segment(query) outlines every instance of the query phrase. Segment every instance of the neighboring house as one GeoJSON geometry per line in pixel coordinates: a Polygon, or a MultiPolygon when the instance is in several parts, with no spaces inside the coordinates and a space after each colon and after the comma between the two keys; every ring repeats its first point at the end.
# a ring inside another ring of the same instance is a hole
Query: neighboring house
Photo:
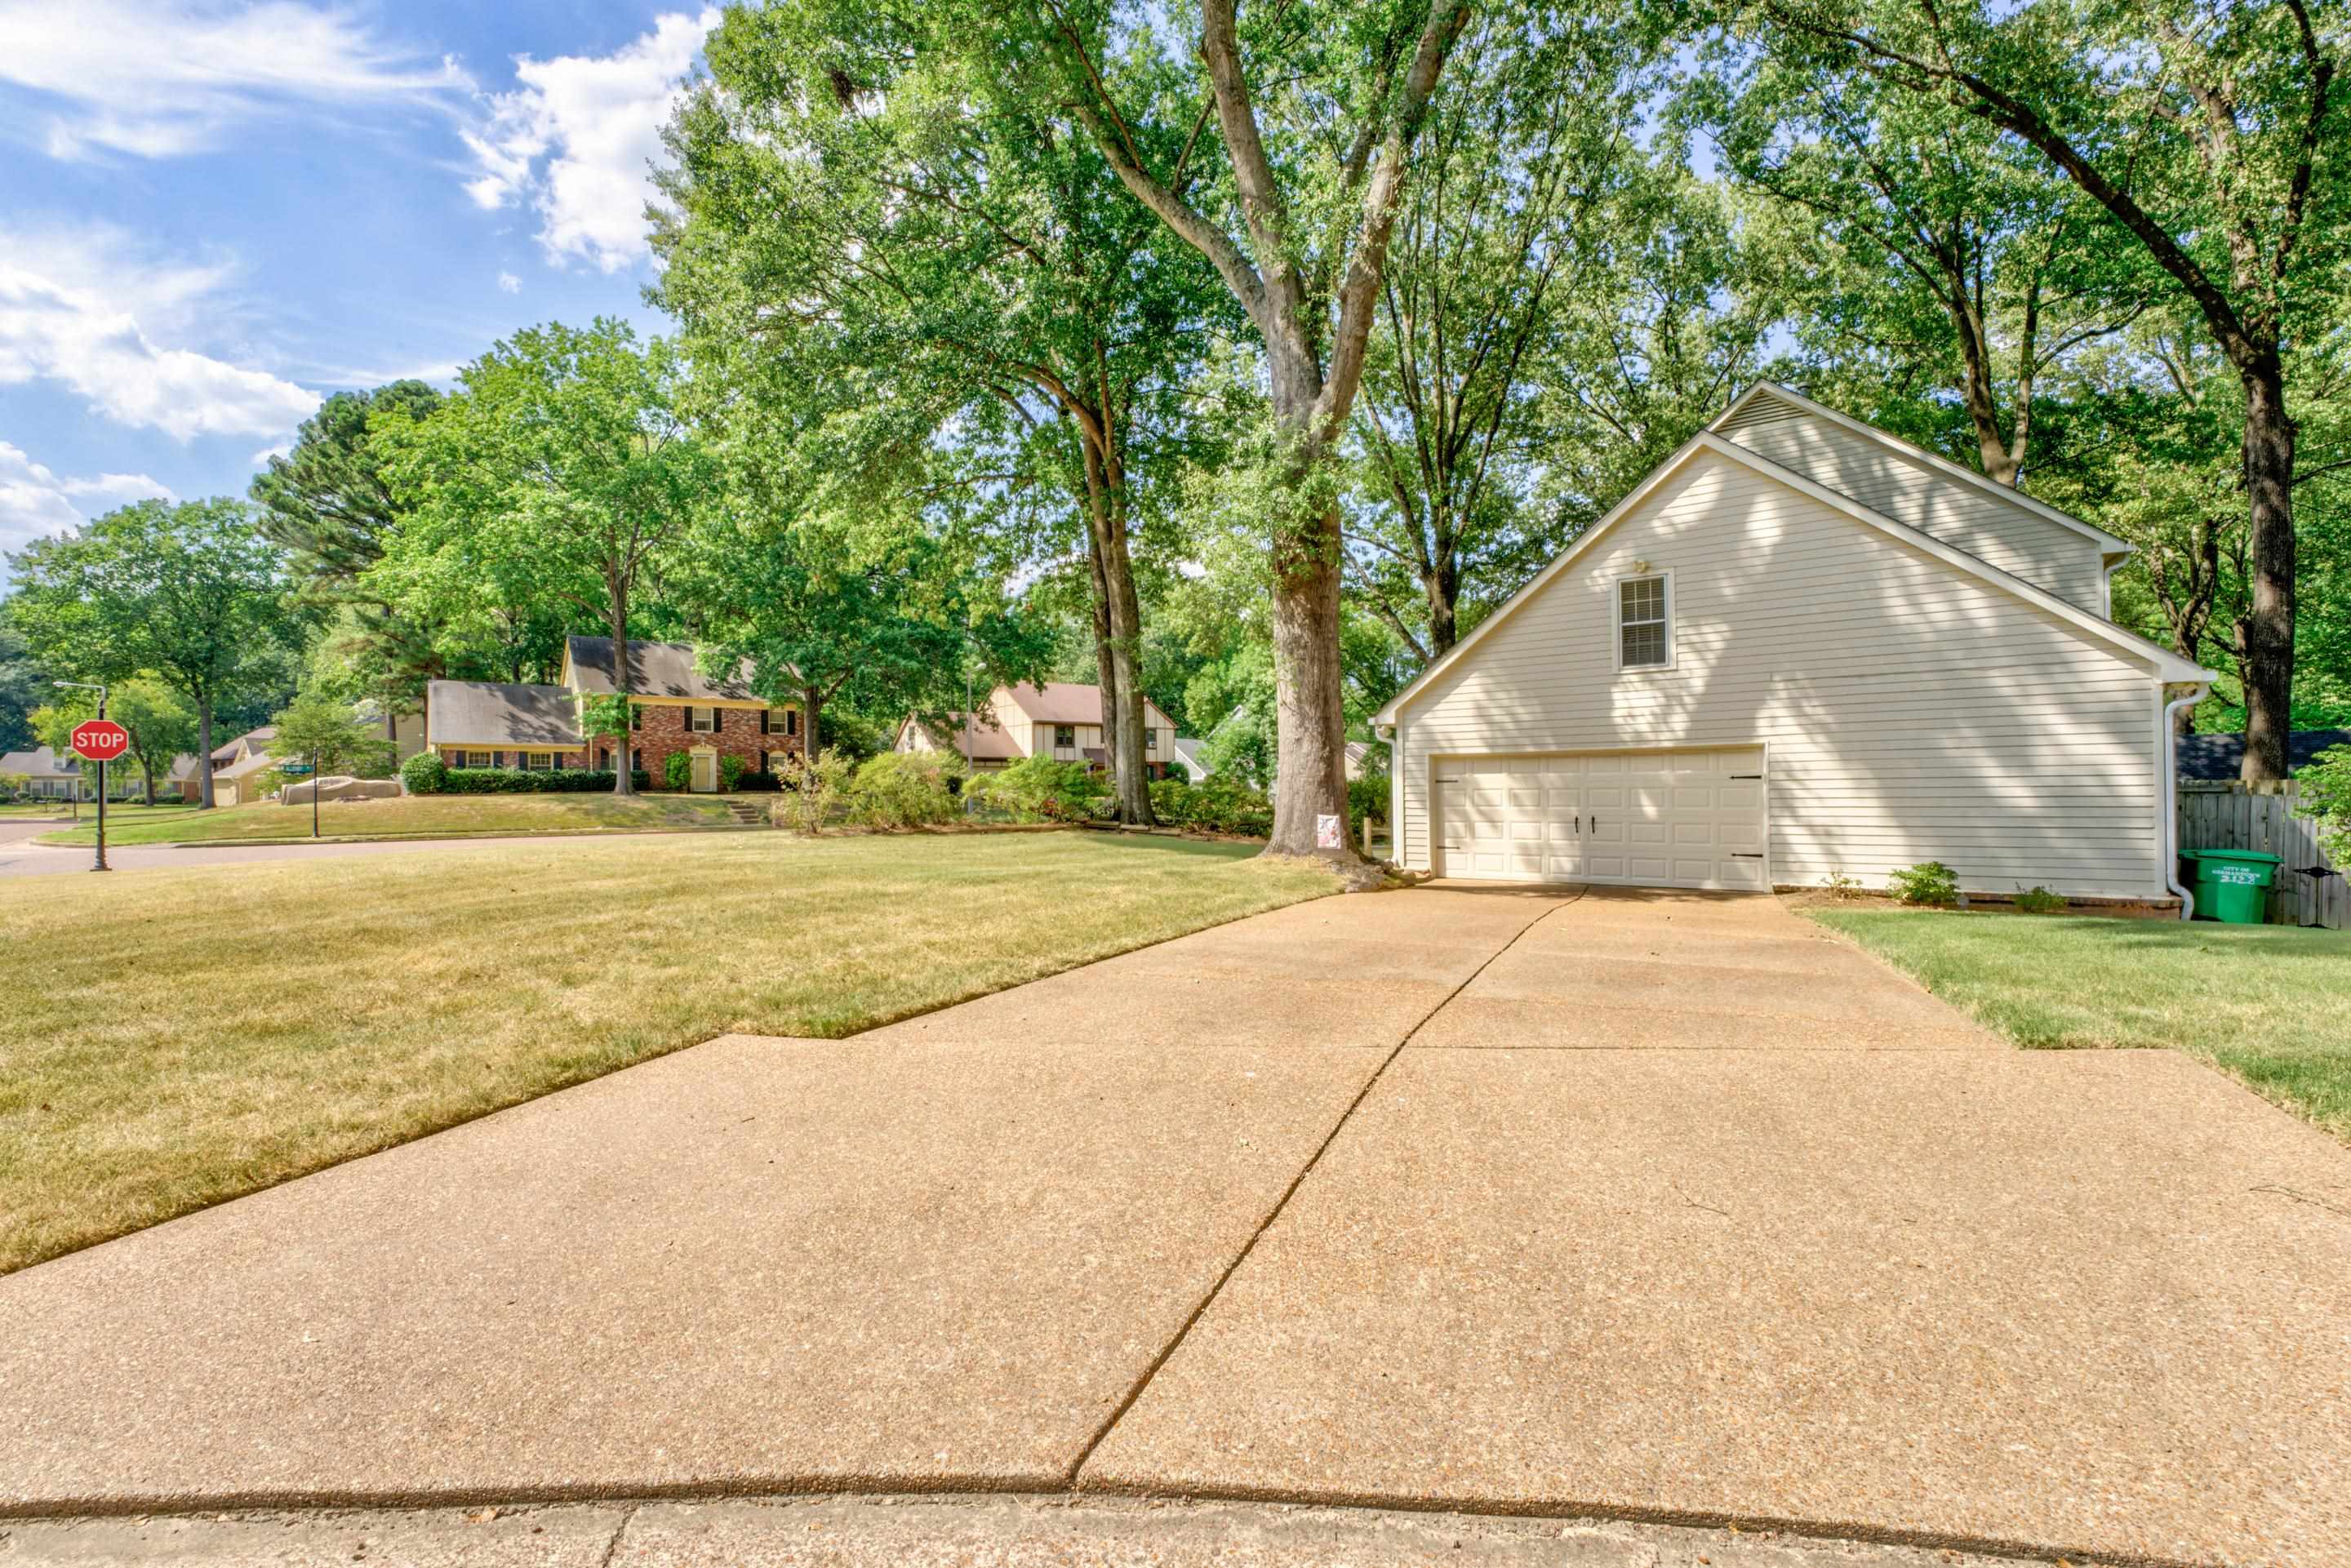
{"type": "Polygon", "coordinates": [[[1392,744],[1396,855],[1403,865],[1465,877],[1757,889],[1818,885],[1835,873],[1877,884],[1894,869],[1934,859],[1952,866],[1965,890],[2003,894],[2041,884],[2065,895],[2165,900],[2173,871],[2169,699],[2196,695],[2211,674],[2107,621],[2107,576],[2129,551],[2124,541],[1771,382],[1752,387],[1376,716],[1392,744]]]}
{"type": "Polygon", "coordinates": [[[1377,774],[1385,770],[1386,761],[1384,748],[1371,742],[1350,741],[1345,744],[1344,775],[1349,779],[1362,779],[1367,771],[1377,774]]]}
{"type": "MultiPolygon", "coordinates": [[[[2244,746],[2242,734],[2198,734],[2179,737],[2176,744],[2178,776],[2182,781],[2207,782],[2231,782],[2240,779],[2244,746]]],[[[2337,728],[2291,732],[2289,738],[2289,768],[2294,772],[2309,765],[2319,752],[2339,746],[2351,746],[2351,729],[2337,728]]]]}
{"type": "Polygon", "coordinates": [[[570,637],[557,685],[433,681],[427,688],[425,745],[452,767],[542,769],[613,766],[612,737],[598,737],[591,753],[580,727],[582,699],[624,692],[630,697],[632,727],[628,747],[634,766],[649,772],[657,786],[666,778],[667,758],[680,752],[691,758],[689,788],[699,792],[717,791],[723,779],[718,759],[735,755],[747,771],[774,771],[801,747],[800,714],[796,705],[773,705],[750,692],[748,662],[732,677],[706,678],[696,670],[695,648],[689,643],[631,641],[627,679],[615,679],[613,644],[609,637],[570,637]]]}
{"type": "Polygon", "coordinates": [[[399,712],[387,718],[381,703],[370,699],[354,706],[355,720],[394,746],[394,766],[424,750],[424,715],[417,711],[399,712]]]}
{"type": "Polygon", "coordinates": [[[40,746],[31,749],[0,754],[0,775],[24,775],[26,793],[38,800],[74,800],[92,798],[89,781],[84,779],[79,759],[70,755],[61,758],[48,746],[40,746]]]}
{"type": "Polygon", "coordinates": [[[1172,744],[1174,754],[1171,759],[1173,767],[1183,771],[1190,782],[1198,783],[1208,778],[1210,770],[1204,760],[1205,738],[1179,737],[1173,738],[1172,744]]]}
{"type": "MultiPolygon", "coordinates": [[[[978,716],[949,714],[949,728],[940,731],[911,716],[902,723],[893,748],[902,752],[943,751],[969,756],[976,772],[996,770],[1019,758],[1038,756],[1102,767],[1108,763],[1102,734],[1102,699],[1099,685],[1071,683],[1023,684],[995,686],[978,716]]],[[[1162,778],[1179,763],[1173,722],[1146,697],[1144,706],[1144,752],[1148,777],[1162,778]]]]}
{"type": "Polygon", "coordinates": [[[273,762],[267,747],[276,734],[275,726],[264,726],[245,733],[211,752],[214,804],[219,807],[240,806],[264,798],[273,762]]]}
{"type": "MultiPolygon", "coordinates": [[[[37,799],[66,800],[95,800],[96,768],[70,753],[61,757],[45,745],[31,750],[0,754],[0,775],[26,774],[27,792],[37,799]]],[[[144,800],[145,776],[135,758],[126,757],[108,766],[107,794],[111,800],[144,800]]],[[[196,761],[193,755],[183,753],[157,780],[157,800],[174,796],[195,800],[196,761]]]]}

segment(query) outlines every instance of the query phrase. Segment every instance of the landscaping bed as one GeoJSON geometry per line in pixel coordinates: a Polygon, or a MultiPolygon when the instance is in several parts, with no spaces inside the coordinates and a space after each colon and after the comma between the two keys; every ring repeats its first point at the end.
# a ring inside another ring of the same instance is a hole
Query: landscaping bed
{"type": "Polygon", "coordinates": [[[124,873],[95,894],[84,878],[28,878],[0,913],[0,1270],[18,1266],[408,1139],[729,1030],[836,1037],[1335,889],[1323,867],[1256,860],[1252,847],[1066,832],[805,838],[760,831],[470,848],[124,873]]]}
{"type": "Polygon", "coordinates": [[[2023,1046],[2037,1048],[2168,1048],[2181,1050],[2228,1071],[2270,1099],[2351,1141],[2351,935],[2324,930],[2163,920],[1865,909],[1816,904],[1803,912],[1912,975],[1936,993],[2023,1046]]]}

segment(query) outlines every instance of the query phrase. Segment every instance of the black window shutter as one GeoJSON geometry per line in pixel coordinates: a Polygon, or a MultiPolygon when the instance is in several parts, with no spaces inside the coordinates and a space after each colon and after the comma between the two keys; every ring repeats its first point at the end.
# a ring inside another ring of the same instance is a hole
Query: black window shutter
{"type": "Polygon", "coordinates": [[[716,734],[723,733],[725,708],[714,705],[712,711],[712,733],[716,734]]]}

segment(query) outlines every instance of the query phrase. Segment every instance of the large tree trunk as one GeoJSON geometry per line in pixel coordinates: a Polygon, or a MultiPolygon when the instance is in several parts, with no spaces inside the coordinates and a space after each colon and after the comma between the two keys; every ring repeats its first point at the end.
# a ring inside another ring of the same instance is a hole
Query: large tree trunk
{"type": "Polygon", "coordinates": [[[2250,507],[2251,605],[2241,625],[2241,643],[2247,658],[2244,690],[2246,726],[2241,777],[2247,782],[2284,780],[2288,776],[2294,637],[2296,554],[2291,494],[2296,431],[2285,407],[2282,364],[2273,350],[2256,360],[2243,373],[2246,406],[2242,442],[2244,476],[2250,507]]]}
{"type": "Polygon", "coordinates": [[[1437,559],[1424,580],[1429,614],[1428,655],[1431,662],[1447,654],[1458,641],[1458,603],[1459,590],[1458,551],[1440,528],[1437,533],[1437,559]]]}
{"type": "MultiPolygon", "coordinates": [[[[626,629],[626,597],[617,584],[611,588],[609,619],[613,653],[613,683],[625,701],[630,695],[630,675],[629,643],[626,629]]],[[[634,713],[633,703],[626,704],[630,726],[622,735],[615,771],[614,794],[618,797],[633,796],[634,748],[632,739],[634,713]]]]}
{"type": "Polygon", "coordinates": [[[209,693],[197,693],[196,696],[199,723],[199,747],[197,768],[201,808],[208,810],[216,806],[212,756],[214,748],[214,719],[212,701],[209,693]]]}
{"type": "Polygon", "coordinates": [[[1155,821],[1148,791],[1147,757],[1143,742],[1143,695],[1139,680],[1140,609],[1125,534],[1124,475],[1114,448],[1115,433],[1107,406],[1099,413],[1102,446],[1088,443],[1085,449],[1092,549],[1097,600],[1098,665],[1103,694],[1105,746],[1112,764],[1118,821],[1135,825],[1150,825],[1155,821]]]}
{"type": "Polygon", "coordinates": [[[1331,853],[1318,845],[1318,817],[1335,815],[1344,829],[1346,791],[1343,695],[1339,654],[1341,580],[1336,546],[1338,517],[1332,512],[1296,546],[1287,570],[1280,570],[1273,592],[1273,647],[1277,690],[1278,769],[1274,790],[1274,823],[1267,852],[1294,854],[1331,853]],[[1320,533],[1327,544],[1318,549],[1312,534],[1320,533]]]}
{"type": "Polygon", "coordinates": [[[811,686],[801,688],[802,707],[801,743],[802,756],[812,762],[819,756],[819,719],[825,699],[820,689],[811,686]]]}

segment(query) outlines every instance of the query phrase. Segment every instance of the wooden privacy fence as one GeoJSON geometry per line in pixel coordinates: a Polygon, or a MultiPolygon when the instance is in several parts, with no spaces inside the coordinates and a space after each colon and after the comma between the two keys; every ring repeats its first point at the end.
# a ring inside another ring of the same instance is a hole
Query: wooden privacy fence
{"type": "Polygon", "coordinates": [[[2343,929],[2351,923],[2351,887],[2320,849],[2316,821],[2295,814],[2296,784],[2256,788],[2236,782],[2180,782],[2178,794],[2179,846],[2185,849],[2235,849],[2265,852],[2283,857],[2268,905],[2269,923],[2343,929]],[[2310,874],[2314,866],[2327,874],[2310,874]]]}

